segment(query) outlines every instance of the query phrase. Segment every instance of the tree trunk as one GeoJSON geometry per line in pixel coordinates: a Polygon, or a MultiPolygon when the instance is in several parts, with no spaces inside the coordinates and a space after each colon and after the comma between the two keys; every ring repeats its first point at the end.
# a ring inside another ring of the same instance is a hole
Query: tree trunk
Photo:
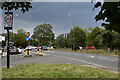
{"type": "Polygon", "coordinates": [[[118,53],[120,53],[120,32],[118,32],[118,53]]]}
{"type": "Polygon", "coordinates": [[[113,49],[112,45],[111,47],[110,45],[110,53],[112,53],[113,49]]]}

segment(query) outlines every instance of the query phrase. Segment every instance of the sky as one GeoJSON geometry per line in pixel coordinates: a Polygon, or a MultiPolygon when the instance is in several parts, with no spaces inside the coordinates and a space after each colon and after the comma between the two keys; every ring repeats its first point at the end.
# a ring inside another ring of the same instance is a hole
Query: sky
{"type": "MultiPolygon", "coordinates": [[[[23,14],[20,10],[14,11],[14,17],[13,15],[14,23],[13,28],[13,32],[15,32],[18,30],[16,29],[23,28],[26,32],[30,32],[32,36],[34,28],[38,25],[45,23],[48,23],[52,25],[55,36],[56,37],[61,34],[68,33],[69,33],[70,29],[73,29],[73,15],[74,17],[75,26],[78,26],[84,29],[85,28],[90,27],[88,26],[97,27],[95,26],[101,27],[102,20],[97,22],[95,20],[96,13],[97,15],[100,10],[99,8],[94,10],[94,11],[92,10],[94,6],[95,3],[87,2],[32,2],[32,7],[34,7],[27,12],[23,14]],[[67,15],[70,14],[71,14],[71,16],[67,15]],[[15,15],[17,14],[18,16],[15,15]]],[[[2,33],[4,33],[3,28],[1,28],[0,31],[2,33]]]]}

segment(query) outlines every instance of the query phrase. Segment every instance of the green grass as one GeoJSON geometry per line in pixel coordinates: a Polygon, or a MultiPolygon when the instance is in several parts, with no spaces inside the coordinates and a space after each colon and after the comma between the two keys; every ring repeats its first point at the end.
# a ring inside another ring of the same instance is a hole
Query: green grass
{"type": "Polygon", "coordinates": [[[6,67],[2,68],[2,77],[5,78],[116,78],[119,76],[115,73],[112,73],[108,71],[106,71],[99,69],[91,67],[83,66],[74,65],[68,64],[38,64],[35,63],[31,64],[26,64],[18,65],[14,66],[9,69],[5,68],[6,67]]]}
{"type": "Polygon", "coordinates": [[[118,53],[118,50],[114,50],[113,51],[111,54],[108,49],[106,52],[104,49],[85,49],[87,50],[83,49],[81,50],[77,50],[65,49],[55,49],[53,50],[64,51],[77,52],[89,53],[96,54],[109,55],[114,56],[118,56],[119,54],[120,56],[120,53],[118,53]],[[116,52],[114,51],[117,51],[118,54],[116,55],[116,52]]]}

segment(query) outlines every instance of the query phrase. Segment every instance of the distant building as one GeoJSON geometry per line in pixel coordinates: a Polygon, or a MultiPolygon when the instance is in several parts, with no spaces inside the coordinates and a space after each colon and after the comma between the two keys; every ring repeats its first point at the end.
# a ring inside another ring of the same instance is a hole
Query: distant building
{"type": "Polygon", "coordinates": [[[0,35],[0,48],[2,45],[2,41],[5,41],[5,37],[0,35]]]}
{"type": "Polygon", "coordinates": [[[5,41],[5,37],[0,35],[0,42],[5,41]]]}

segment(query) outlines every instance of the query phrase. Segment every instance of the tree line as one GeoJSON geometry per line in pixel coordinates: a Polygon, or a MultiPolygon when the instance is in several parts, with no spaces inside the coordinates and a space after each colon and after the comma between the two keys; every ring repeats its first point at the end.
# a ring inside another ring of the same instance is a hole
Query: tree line
{"type": "Polygon", "coordinates": [[[96,27],[95,28],[91,27],[85,28],[83,29],[78,26],[77,26],[72,29],[70,31],[67,35],[67,37],[63,36],[66,34],[61,34],[55,39],[55,43],[57,48],[71,48],[75,50],[80,46],[84,48],[85,50],[86,46],[93,46],[97,49],[105,49],[110,48],[111,51],[113,51],[113,49],[117,49],[118,47],[119,40],[118,36],[118,32],[114,31],[115,30],[110,31],[102,28],[96,27]]]}
{"type": "MultiPolygon", "coordinates": [[[[76,28],[70,30],[70,33],[67,34],[67,37],[63,37],[64,34],[59,35],[57,38],[57,39],[54,40],[54,32],[50,38],[50,36],[46,36],[36,37],[34,34],[32,37],[34,41],[30,41],[31,44],[38,45],[45,45],[45,44],[49,45],[53,45],[57,47],[70,47],[74,48],[74,47],[79,45],[85,47],[85,45],[93,45],[97,48],[103,48],[110,47],[110,48],[112,52],[113,48],[119,47],[118,49],[120,50],[120,20],[119,21],[120,17],[120,1],[116,2],[108,2],[105,0],[104,1],[106,2],[97,2],[94,6],[93,11],[96,8],[100,7],[101,8],[99,12],[95,17],[96,21],[103,20],[105,23],[100,24],[106,29],[102,29],[98,27],[95,28],[91,31],[84,30],[78,27],[74,27],[76,28]],[[78,31],[76,30],[78,32],[75,32],[75,29],[78,29],[78,31]],[[80,40],[84,42],[77,43],[77,42],[81,41],[80,40]],[[41,40],[45,42],[42,43],[40,42],[41,40]],[[78,36],[77,34],[83,34],[78,36]],[[58,38],[60,38],[64,38],[61,40],[58,38]],[[62,41],[62,44],[60,44],[61,42],[59,41],[62,41]],[[59,45],[56,44],[59,43],[59,45]],[[80,38],[83,37],[82,39],[80,38]],[[83,36],[84,35],[86,36],[83,36]]],[[[30,2],[1,2],[0,5],[2,8],[2,10],[7,10],[11,11],[12,10],[16,10],[20,9],[22,11],[20,12],[26,13],[24,12],[29,11],[30,7],[31,9],[32,7],[30,2]]],[[[19,46],[20,45],[18,41],[16,44],[15,42],[16,46],[18,42],[19,46]]],[[[92,0],[91,0],[92,2],[94,1],[92,0]]],[[[15,34],[18,35],[20,34],[15,34]]],[[[37,31],[37,28],[36,29],[37,31]]]]}
{"type": "MultiPolygon", "coordinates": [[[[113,51],[113,49],[117,49],[119,41],[118,34],[118,32],[113,30],[111,31],[102,28],[96,27],[93,28],[93,27],[84,28],[84,29],[78,26],[77,26],[72,29],[71,29],[69,33],[65,33],[61,34],[55,38],[55,34],[54,34],[52,29],[54,28],[49,24],[42,24],[40,25],[39,25],[35,27],[32,35],[30,41],[27,41],[26,39],[27,35],[26,37],[26,31],[22,29],[18,29],[17,32],[18,33],[14,33],[10,32],[10,41],[13,41],[15,46],[22,46],[24,49],[28,44],[29,43],[30,45],[37,46],[54,46],[56,48],[70,48],[74,50],[78,49],[79,47],[79,46],[84,48],[85,50],[86,48],[86,46],[93,46],[97,49],[105,49],[110,48],[111,51],[113,51]]],[[[6,39],[7,41],[7,34],[5,34],[6,39]]],[[[5,44],[5,42],[3,42],[3,47],[5,44]]]]}

